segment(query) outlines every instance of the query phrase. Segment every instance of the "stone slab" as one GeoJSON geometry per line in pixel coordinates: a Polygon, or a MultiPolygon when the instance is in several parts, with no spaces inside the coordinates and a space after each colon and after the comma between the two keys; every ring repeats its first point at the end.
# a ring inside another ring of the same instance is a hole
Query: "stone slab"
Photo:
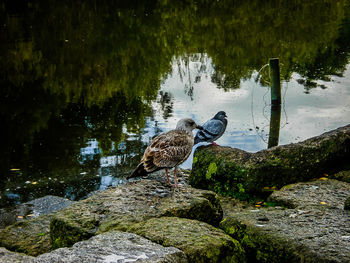
{"type": "Polygon", "coordinates": [[[43,254],[39,256],[35,259],[35,263],[106,263],[139,262],[153,262],[158,263],[163,262],[176,263],[174,262],[184,263],[188,262],[184,253],[179,249],[172,247],[163,247],[135,234],[116,231],[110,231],[112,232],[105,233],[95,236],[88,240],[79,242],[75,244],[70,248],[60,248],[49,253],[43,254]]]}
{"type": "Polygon", "coordinates": [[[199,220],[214,225],[218,225],[222,217],[222,211],[217,198],[216,194],[210,191],[196,189],[189,187],[182,187],[175,189],[161,182],[153,180],[143,180],[112,188],[92,196],[85,200],[76,203],[67,208],[56,213],[53,218],[50,225],[50,232],[51,238],[54,248],[70,246],[79,241],[87,239],[96,234],[106,232],[112,229],[125,230],[132,224],[144,221],[151,218],[166,216],[173,216],[199,220]]]}
{"type": "Polygon", "coordinates": [[[222,200],[222,205],[224,212],[224,219],[220,224],[223,229],[234,238],[240,241],[248,256],[248,260],[263,262],[350,262],[350,212],[343,209],[346,197],[350,195],[350,184],[333,180],[318,181],[289,185],[276,192],[271,196],[271,200],[288,205],[294,208],[276,207],[258,208],[227,198],[222,200]]]}

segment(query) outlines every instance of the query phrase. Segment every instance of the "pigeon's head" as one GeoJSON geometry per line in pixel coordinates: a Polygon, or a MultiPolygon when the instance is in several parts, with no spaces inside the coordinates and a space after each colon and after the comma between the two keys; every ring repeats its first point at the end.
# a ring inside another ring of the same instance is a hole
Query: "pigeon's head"
{"type": "Polygon", "coordinates": [[[227,116],[225,112],[223,111],[219,111],[214,117],[214,119],[224,120],[227,116]]]}
{"type": "Polygon", "coordinates": [[[183,118],[185,119],[180,119],[177,124],[176,129],[180,129],[192,132],[192,130],[197,129],[203,129],[202,126],[196,124],[195,121],[190,118],[183,118]]]}

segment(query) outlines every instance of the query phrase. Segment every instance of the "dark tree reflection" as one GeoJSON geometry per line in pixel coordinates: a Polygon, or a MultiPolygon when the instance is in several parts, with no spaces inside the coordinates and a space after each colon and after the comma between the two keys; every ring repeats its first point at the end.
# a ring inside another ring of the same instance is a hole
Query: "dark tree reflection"
{"type": "MultiPolygon", "coordinates": [[[[328,80],[330,75],[342,75],[349,59],[350,43],[350,8],[347,0],[310,2],[300,1],[228,1],[138,1],[134,4],[123,1],[4,1],[0,6],[0,110],[3,138],[0,148],[0,190],[3,195],[18,194],[25,200],[47,194],[63,195],[75,192],[74,198],[80,198],[97,187],[100,156],[119,155],[115,173],[125,174],[141,156],[144,144],[140,138],[148,120],[153,114],[151,103],[157,99],[159,87],[166,76],[171,75],[173,58],[181,58],[185,61],[199,61],[199,67],[184,90],[191,98],[195,84],[200,82],[201,74],[207,70],[203,54],[211,59],[215,71],[211,73],[211,81],[226,91],[239,88],[240,80],[249,78],[266,63],[269,57],[279,57],[282,64],[281,75],[287,80],[294,71],[300,74],[308,91],[316,79],[328,80]],[[96,140],[99,148],[86,163],[81,161],[81,149],[87,146],[91,140],[96,140]],[[36,194],[32,192],[32,187],[40,187],[36,194]],[[39,183],[27,185],[27,181],[39,183]]],[[[173,112],[173,102],[170,94],[162,93],[159,100],[164,118],[170,117],[173,112]]]]}

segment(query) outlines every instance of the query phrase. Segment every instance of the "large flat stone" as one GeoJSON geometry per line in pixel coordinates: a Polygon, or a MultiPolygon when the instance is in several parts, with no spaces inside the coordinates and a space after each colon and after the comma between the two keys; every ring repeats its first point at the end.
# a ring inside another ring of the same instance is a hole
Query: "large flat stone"
{"type": "Polygon", "coordinates": [[[217,226],[222,217],[222,211],[215,193],[210,191],[200,190],[189,187],[184,187],[176,189],[155,180],[142,180],[106,190],[87,199],[76,203],[69,207],[56,213],[51,221],[50,232],[52,243],[55,248],[73,245],[75,243],[89,238],[97,233],[102,233],[114,229],[125,230],[131,225],[154,217],[173,216],[200,220],[217,226]]]}
{"type": "Polygon", "coordinates": [[[330,173],[348,163],[350,156],[350,125],[348,125],[309,139],[299,143],[279,146],[253,153],[246,152],[241,150],[229,147],[207,146],[202,146],[197,148],[194,154],[193,165],[189,181],[190,185],[199,188],[212,190],[221,194],[243,199],[251,197],[251,195],[262,194],[269,188],[275,187],[280,188],[288,184],[304,181],[308,181],[325,173],[330,173]]]}
{"type": "Polygon", "coordinates": [[[245,262],[245,258],[244,251],[238,242],[226,234],[222,230],[200,221],[174,217],[164,217],[160,218],[153,218],[141,223],[136,224],[127,230],[136,233],[164,246],[172,246],[180,249],[185,252],[190,262],[245,262]]]}
{"type": "Polygon", "coordinates": [[[314,180],[316,181],[298,183],[289,185],[282,188],[278,191],[276,191],[270,195],[269,200],[277,203],[282,204],[290,208],[296,208],[300,209],[312,207],[313,208],[316,206],[322,206],[326,207],[330,209],[342,210],[346,199],[350,194],[350,184],[335,180],[330,180],[324,177],[322,180],[314,180]]]}
{"type": "Polygon", "coordinates": [[[271,200],[285,204],[292,208],[275,207],[263,208],[258,208],[227,198],[222,200],[222,205],[224,212],[224,219],[220,224],[223,229],[234,238],[240,241],[248,256],[248,261],[269,262],[350,262],[350,212],[343,209],[346,197],[350,195],[350,184],[333,180],[325,180],[289,185],[276,192],[272,195],[271,200]]]}
{"type": "Polygon", "coordinates": [[[88,240],[79,242],[75,244],[70,248],[60,248],[51,252],[39,256],[35,259],[35,263],[54,263],[58,262],[65,263],[102,263],[136,262],[163,262],[184,263],[188,262],[185,254],[179,249],[172,247],[163,247],[135,234],[116,231],[110,231],[112,232],[105,233],[95,236],[88,240]]]}

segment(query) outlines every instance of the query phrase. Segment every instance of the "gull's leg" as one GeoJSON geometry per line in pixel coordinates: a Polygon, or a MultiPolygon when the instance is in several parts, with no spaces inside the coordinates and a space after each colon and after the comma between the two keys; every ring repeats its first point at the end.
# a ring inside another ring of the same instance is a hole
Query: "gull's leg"
{"type": "Polygon", "coordinates": [[[165,168],[165,171],[167,182],[169,185],[172,185],[169,178],[168,173],[168,168],[165,168]]]}
{"type": "Polygon", "coordinates": [[[174,171],[174,179],[175,183],[174,186],[175,188],[178,187],[178,183],[177,172],[177,166],[175,166],[174,171]]]}

